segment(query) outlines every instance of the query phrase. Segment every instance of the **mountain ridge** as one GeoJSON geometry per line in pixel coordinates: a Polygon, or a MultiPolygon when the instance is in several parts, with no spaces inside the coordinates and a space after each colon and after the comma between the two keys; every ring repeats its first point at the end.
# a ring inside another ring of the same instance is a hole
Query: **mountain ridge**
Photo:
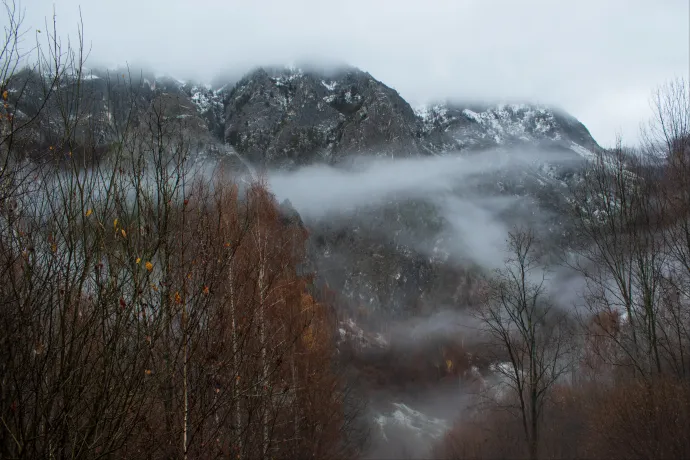
{"type": "MultiPolygon", "coordinates": [[[[395,90],[367,73],[350,65],[329,69],[285,67],[257,67],[235,82],[231,81],[215,88],[209,85],[141,72],[137,74],[94,69],[84,76],[81,84],[96,118],[117,118],[116,110],[129,84],[140,110],[146,110],[155,99],[175,97],[180,105],[196,109],[196,113],[185,112],[197,126],[197,137],[204,137],[210,150],[221,153],[234,151],[253,164],[276,168],[294,168],[316,162],[335,164],[352,155],[370,155],[390,158],[440,154],[528,144],[569,149],[583,155],[601,149],[583,124],[563,110],[538,104],[469,104],[450,101],[414,108],[395,90]]],[[[26,71],[19,73],[14,83],[15,90],[28,80],[36,87],[36,76],[26,71]]],[[[29,100],[29,107],[16,113],[31,116],[38,102],[29,100]]],[[[108,144],[105,136],[100,142],[108,144]]]]}

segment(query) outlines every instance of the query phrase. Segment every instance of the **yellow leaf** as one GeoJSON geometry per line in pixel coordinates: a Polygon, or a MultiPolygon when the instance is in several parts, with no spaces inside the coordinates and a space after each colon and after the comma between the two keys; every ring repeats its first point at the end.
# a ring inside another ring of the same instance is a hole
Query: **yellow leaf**
{"type": "Polygon", "coordinates": [[[302,337],[303,342],[307,348],[307,349],[311,350],[313,348],[315,340],[312,326],[309,326],[305,331],[302,337]]]}
{"type": "Polygon", "coordinates": [[[149,261],[147,262],[146,262],[145,266],[148,271],[152,271],[153,267],[153,264],[149,261]]]}
{"type": "Polygon", "coordinates": [[[140,264],[141,260],[141,258],[137,257],[135,262],[136,264],[140,264]]]}
{"type": "Polygon", "coordinates": [[[446,363],[447,371],[451,372],[450,371],[452,370],[453,364],[451,360],[449,358],[447,361],[446,359],[446,363]]]}
{"type": "Polygon", "coordinates": [[[116,219],[118,218],[114,219],[113,226],[114,229],[118,228],[117,227],[118,219],[116,219]]]}
{"type": "Polygon", "coordinates": [[[313,298],[308,294],[304,293],[301,296],[301,301],[303,306],[307,309],[311,308],[313,306],[314,302],[313,298]]]}
{"type": "Polygon", "coordinates": [[[182,299],[179,293],[179,292],[176,291],[174,295],[174,299],[176,303],[180,304],[182,301],[182,299]]]}
{"type": "Polygon", "coordinates": [[[121,229],[121,232],[122,236],[126,238],[126,231],[123,229],[121,229]]]}
{"type": "Polygon", "coordinates": [[[3,99],[6,100],[8,99],[8,92],[6,89],[2,94],[3,99]]]}
{"type": "Polygon", "coordinates": [[[92,209],[88,209],[85,214],[86,217],[89,217],[92,213],[93,212],[92,209]]]}
{"type": "Polygon", "coordinates": [[[49,146],[49,150],[53,150],[53,146],[49,146]]]}

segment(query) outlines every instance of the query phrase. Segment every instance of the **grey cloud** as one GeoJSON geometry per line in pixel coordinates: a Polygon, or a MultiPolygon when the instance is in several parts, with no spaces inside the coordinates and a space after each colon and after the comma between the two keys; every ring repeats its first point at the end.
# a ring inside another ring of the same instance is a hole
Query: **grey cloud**
{"type": "MultiPolygon", "coordinates": [[[[330,215],[350,212],[359,207],[378,204],[394,196],[398,198],[410,197],[437,197],[439,193],[476,186],[476,175],[505,169],[531,162],[554,160],[549,151],[533,151],[523,150],[519,152],[494,150],[474,156],[447,155],[421,158],[392,159],[370,158],[359,158],[354,166],[349,169],[324,165],[312,165],[290,172],[272,171],[267,175],[272,190],[280,200],[288,198],[304,218],[320,218],[330,215]]],[[[497,202],[491,202],[495,208],[497,202]]]]}
{"type": "Polygon", "coordinates": [[[491,270],[503,266],[508,231],[514,219],[505,220],[504,211],[510,209],[520,214],[529,213],[532,225],[541,217],[541,211],[523,199],[509,196],[493,196],[479,191],[478,186],[496,181],[491,172],[521,168],[530,163],[556,160],[552,151],[533,151],[521,149],[485,151],[475,156],[463,156],[455,155],[400,159],[361,159],[351,168],[317,165],[304,167],[292,172],[272,171],[267,176],[269,186],[279,200],[287,199],[308,223],[326,219],[331,225],[350,224],[350,218],[359,208],[373,208],[394,201],[420,199],[433,204],[448,225],[440,234],[429,234],[415,237],[406,243],[424,253],[434,256],[445,253],[456,261],[469,260],[491,270]]]}

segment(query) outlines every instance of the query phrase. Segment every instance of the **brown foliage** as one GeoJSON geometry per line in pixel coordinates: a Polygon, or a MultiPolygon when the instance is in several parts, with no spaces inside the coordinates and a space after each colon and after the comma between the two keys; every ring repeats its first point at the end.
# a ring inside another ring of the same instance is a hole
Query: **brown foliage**
{"type": "Polygon", "coordinates": [[[669,459],[688,458],[690,454],[690,436],[687,429],[690,424],[690,385],[686,382],[677,382],[669,380],[658,380],[650,384],[642,382],[632,382],[609,389],[588,416],[589,422],[587,436],[583,438],[588,456],[599,458],[624,458],[631,459],[642,458],[669,459]]]}
{"type": "MultiPolygon", "coordinates": [[[[687,458],[690,454],[690,437],[686,429],[690,421],[690,387],[687,382],[659,380],[649,384],[634,381],[613,385],[588,384],[578,387],[560,386],[554,390],[545,410],[546,423],[542,429],[539,456],[543,458],[602,458],[670,458],[687,458]]],[[[440,458],[525,458],[527,452],[518,420],[507,412],[484,406],[482,412],[469,415],[456,423],[436,449],[435,454],[440,458]]]]}
{"type": "MultiPolygon", "coordinates": [[[[311,274],[304,273],[306,229],[282,216],[274,199],[261,181],[241,187],[221,170],[210,175],[190,168],[188,127],[169,114],[175,101],[153,104],[132,130],[116,131],[120,135],[100,161],[86,162],[85,157],[103,147],[75,142],[77,123],[89,116],[78,103],[79,92],[69,92],[81,74],[81,54],[59,48],[56,43],[42,63],[57,74],[49,89],[59,92],[53,102],[63,112],[65,126],[58,126],[47,150],[59,160],[22,164],[27,152],[16,140],[20,128],[2,121],[0,206],[0,458],[100,457],[125,458],[338,458],[348,454],[344,382],[335,361],[334,318],[329,305],[313,295],[311,274]]],[[[2,62],[3,82],[11,78],[12,68],[2,62]]],[[[96,142],[88,132],[79,142],[96,142]]]]}

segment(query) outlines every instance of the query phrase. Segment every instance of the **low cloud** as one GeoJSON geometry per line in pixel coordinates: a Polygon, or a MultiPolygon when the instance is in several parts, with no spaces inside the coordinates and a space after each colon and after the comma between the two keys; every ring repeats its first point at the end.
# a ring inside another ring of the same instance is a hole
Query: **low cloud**
{"type": "Polygon", "coordinates": [[[358,209],[375,209],[388,203],[409,200],[422,200],[432,204],[448,226],[441,233],[425,235],[418,241],[404,241],[411,247],[430,254],[438,253],[439,240],[443,240],[444,250],[452,257],[467,259],[487,268],[496,268],[502,265],[505,255],[505,244],[511,224],[505,217],[506,211],[525,210],[533,223],[538,224],[539,209],[519,197],[498,194],[495,172],[504,174],[547,161],[552,164],[561,160],[554,152],[524,149],[493,150],[474,155],[459,154],[419,158],[397,159],[361,158],[349,167],[340,167],[324,165],[312,165],[290,172],[276,171],[268,173],[269,186],[279,200],[288,199],[308,224],[326,221],[331,225],[350,225],[358,209]]]}

